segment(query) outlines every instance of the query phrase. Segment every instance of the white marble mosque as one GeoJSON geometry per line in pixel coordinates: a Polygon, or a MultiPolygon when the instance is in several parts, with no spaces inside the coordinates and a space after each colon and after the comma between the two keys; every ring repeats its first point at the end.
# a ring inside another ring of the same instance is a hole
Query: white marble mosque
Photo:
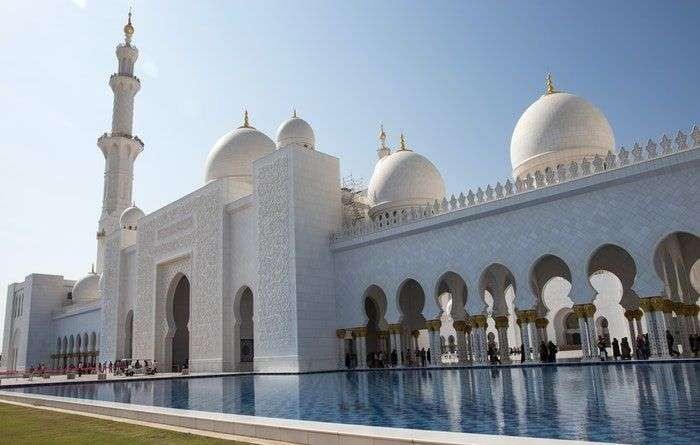
{"type": "Polygon", "coordinates": [[[549,77],[544,94],[529,106],[515,125],[510,148],[513,176],[473,190],[447,192],[439,170],[401,135],[398,147],[390,149],[384,129],[380,131],[375,168],[367,187],[341,184],[339,161],[316,145],[312,126],[296,114],[281,124],[275,141],[253,127],[246,113],[241,125],[222,136],[209,151],[202,186],[171,203],[147,213],[132,205],[133,165],[145,146],[133,129],[134,100],[142,84],[133,71],[139,52],[132,42],[134,31],[130,18],[116,52],[119,70],[108,79],[114,95],[112,129],[96,141],[105,158],[104,191],[97,236],[95,268],[78,280],[34,272],[8,288],[2,360],[3,370],[20,370],[43,362],[54,368],[126,358],[156,359],[164,371],[187,365],[194,371],[312,371],[344,368],[346,354],[357,354],[361,369],[368,354],[420,348],[433,351],[432,367],[486,362],[486,343],[496,342],[504,362],[509,360],[508,348],[525,346],[527,362],[538,361],[537,345],[548,339],[590,361],[597,355],[596,339],[648,336],[652,358],[668,358],[667,329],[682,355],[690,355],[689,336],[700,332],[697,301],[700,288],[700,132],[697,127],[624,148],[615,146],[614,132],[603,113],[585,99],[556,89],[549,77]]]}

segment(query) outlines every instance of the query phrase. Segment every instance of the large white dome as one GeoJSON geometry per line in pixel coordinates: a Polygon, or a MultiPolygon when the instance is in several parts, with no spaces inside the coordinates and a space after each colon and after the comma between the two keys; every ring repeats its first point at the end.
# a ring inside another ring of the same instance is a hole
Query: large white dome
{"type": "Polygon", "coordinates": [[[368,186],[367,194],[370,206],[370,217],[381,212],[430,203],[437,199],[441,200],[445,195],[445,189],[444,182],[438,170],[427,158],[410,150],[399,150],[389,155],[384,157],[377,162],[368,186]]]}
{"type": "Polygon", "coordinates": [[[72,289],[72,300],[75,302],[83,302],[97,300],[99,297],[99,285],[100,275],[92,271],[87,275],[79,279],[74,285],[72,289]]]}
{"type": "Polygon", "coordinates": [[[226,134],[215,143],[207,158],[205,166],[205,182],[223,178],[232,178],[252,185],[253,162],[275,150],[275,144],[268,136],[252,127],[248,126],[242,126],[226,134]]]}
{"type": "Polygon", "coordinates": [[[592,157],[599,153],[602,157],[613,150],[615,145],[613,132],[606,118],[601,111],[584,99],[571,94],[560,92],[553,92],[542,96],[525,110],[516,125],[511,138],[511,160],[514,176],[523,176],[550,167],[554,168],[561,163],[567,165],[573,160],[579,161],[584,157],[592,157]]]}
{"type": "Polygon", "coordinates": [[[295,112],[293,117],[281,124],[278,130],[277,137],[277,146],[280,148],[292,144],[298,144],[305,147],[313,149],[315,146],[315,135],[312,128],[304,119],[297,117],[295,112]]]}

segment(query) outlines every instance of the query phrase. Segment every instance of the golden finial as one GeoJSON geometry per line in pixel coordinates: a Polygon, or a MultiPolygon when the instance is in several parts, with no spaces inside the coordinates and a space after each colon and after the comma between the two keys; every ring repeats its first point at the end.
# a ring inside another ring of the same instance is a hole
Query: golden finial
{"type": "Polygon", "coordinates": [[[244,128],[248,128],[250,127],[249,122],[249,117],[247,109],[245,109],[244,112],[244,118],[243,123],[241,127],[244,128]]]}
{"type": "Polygon", "coordinates": [[[297,117],[297,112],[295,108],[294,107],[293,112],[292,118],[297,118],[298,116],[297,117]]]}
{"type": "Polygon", "coordinates": [[[386,134],[383,125],[380,125],[380,130],[379,137],[381,148],[386,148],[386,134]]]}
{"type": "Polygon", "coordinates": [[[91,268],[91,272],[90,272],[91,274],[95,274],[95,267],[94,263],[92,263],[91,268]]]}
{"type": "Polygon", "coordinates": [[[128,21],[123,30],[124,30],[125,38],[127,43],[130,43],[132,37],[135,31],[131,21],[132,15],[132,10],[130,6],[128,16],[128,21]]]}
{"type": "Polygon", "coordinates": [[[405,137],[404,136],[403,131],[400,135],[400,145],[399,150],[407,150],[405,137]]]}
{"type": "Polygon", "coordinates": [[[559,92],[555,89],[552,79],[551,74],[551,73],[547,73],[546,90],[546,94],[551,94],[559,92]]]}

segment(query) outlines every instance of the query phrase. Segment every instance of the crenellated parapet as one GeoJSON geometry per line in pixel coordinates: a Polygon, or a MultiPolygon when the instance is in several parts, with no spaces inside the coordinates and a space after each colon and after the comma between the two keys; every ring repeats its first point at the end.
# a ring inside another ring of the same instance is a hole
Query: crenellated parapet
{"type": "Polygon", "coordinates": [[[491,184],[444,197],[431,203],[381,213],[376,215],[355,220],[333,236],[332,241],[337,242],[354,238],[405,224],[414,221],[421,220],[503,199],[605,172],[626,168],[633,165],[649,162],[681,152],[700,148],[700,129],[695,124],[688,135],[679,130],[673,139],[665,134],[657,141],[650,139],[643,146],[636,142],[631,150],[621,147],[617,153],[610,152],[605,156],[596,155],[592,158],[584,158],[580,161],[573,161],[566,165],[560,165],[555,169],[548,168],[543,171],[538,170],[532,174],[491,184]]]}

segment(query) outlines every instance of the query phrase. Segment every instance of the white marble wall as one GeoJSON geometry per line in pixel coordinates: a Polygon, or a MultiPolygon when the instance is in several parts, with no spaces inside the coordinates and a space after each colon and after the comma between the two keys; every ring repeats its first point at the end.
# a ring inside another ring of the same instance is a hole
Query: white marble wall
{"type": "Polygon", "coordinates": [[[493,263],[502,263],[514,273],[517,288],[516,307],[531,308],[535,300],[529,285],[530,270],[539,257],[548,254],[557,255],[565,261],[572,273],[572,289],[569,296],[576,303],[591,302],[597,294],[587,278],[587,263],[592,253],[603,244],[613,243],[627,250],[636,262],[637,273],[633,289],[641,296],[661,295],[663,284],[653,267],[653,254],[658,242],[674,231],[700,232],[700,223],[695,209],[700,208],[700,177],[697,173],[700,166],[700,152],[695,150],[613,171],[607,172],[431,218],[417,221],[333,244],[338,293],[336,302],[339,325],[344,327],[362,325],[365,317],[361,300],[363,290],[374,283],[383,289],[389,301],[386,319],[393,323],[401,318],[396,299],[400,284],[407,278],[416,279],[426,292],[426,305],[422,313],[426,319],[436,318],[439,312],[432,295],[439,277],[447,271],[455,271],[465,280],[469,293],[467,308],[476,295],[478,279],[484,269],[493,263]]]}

